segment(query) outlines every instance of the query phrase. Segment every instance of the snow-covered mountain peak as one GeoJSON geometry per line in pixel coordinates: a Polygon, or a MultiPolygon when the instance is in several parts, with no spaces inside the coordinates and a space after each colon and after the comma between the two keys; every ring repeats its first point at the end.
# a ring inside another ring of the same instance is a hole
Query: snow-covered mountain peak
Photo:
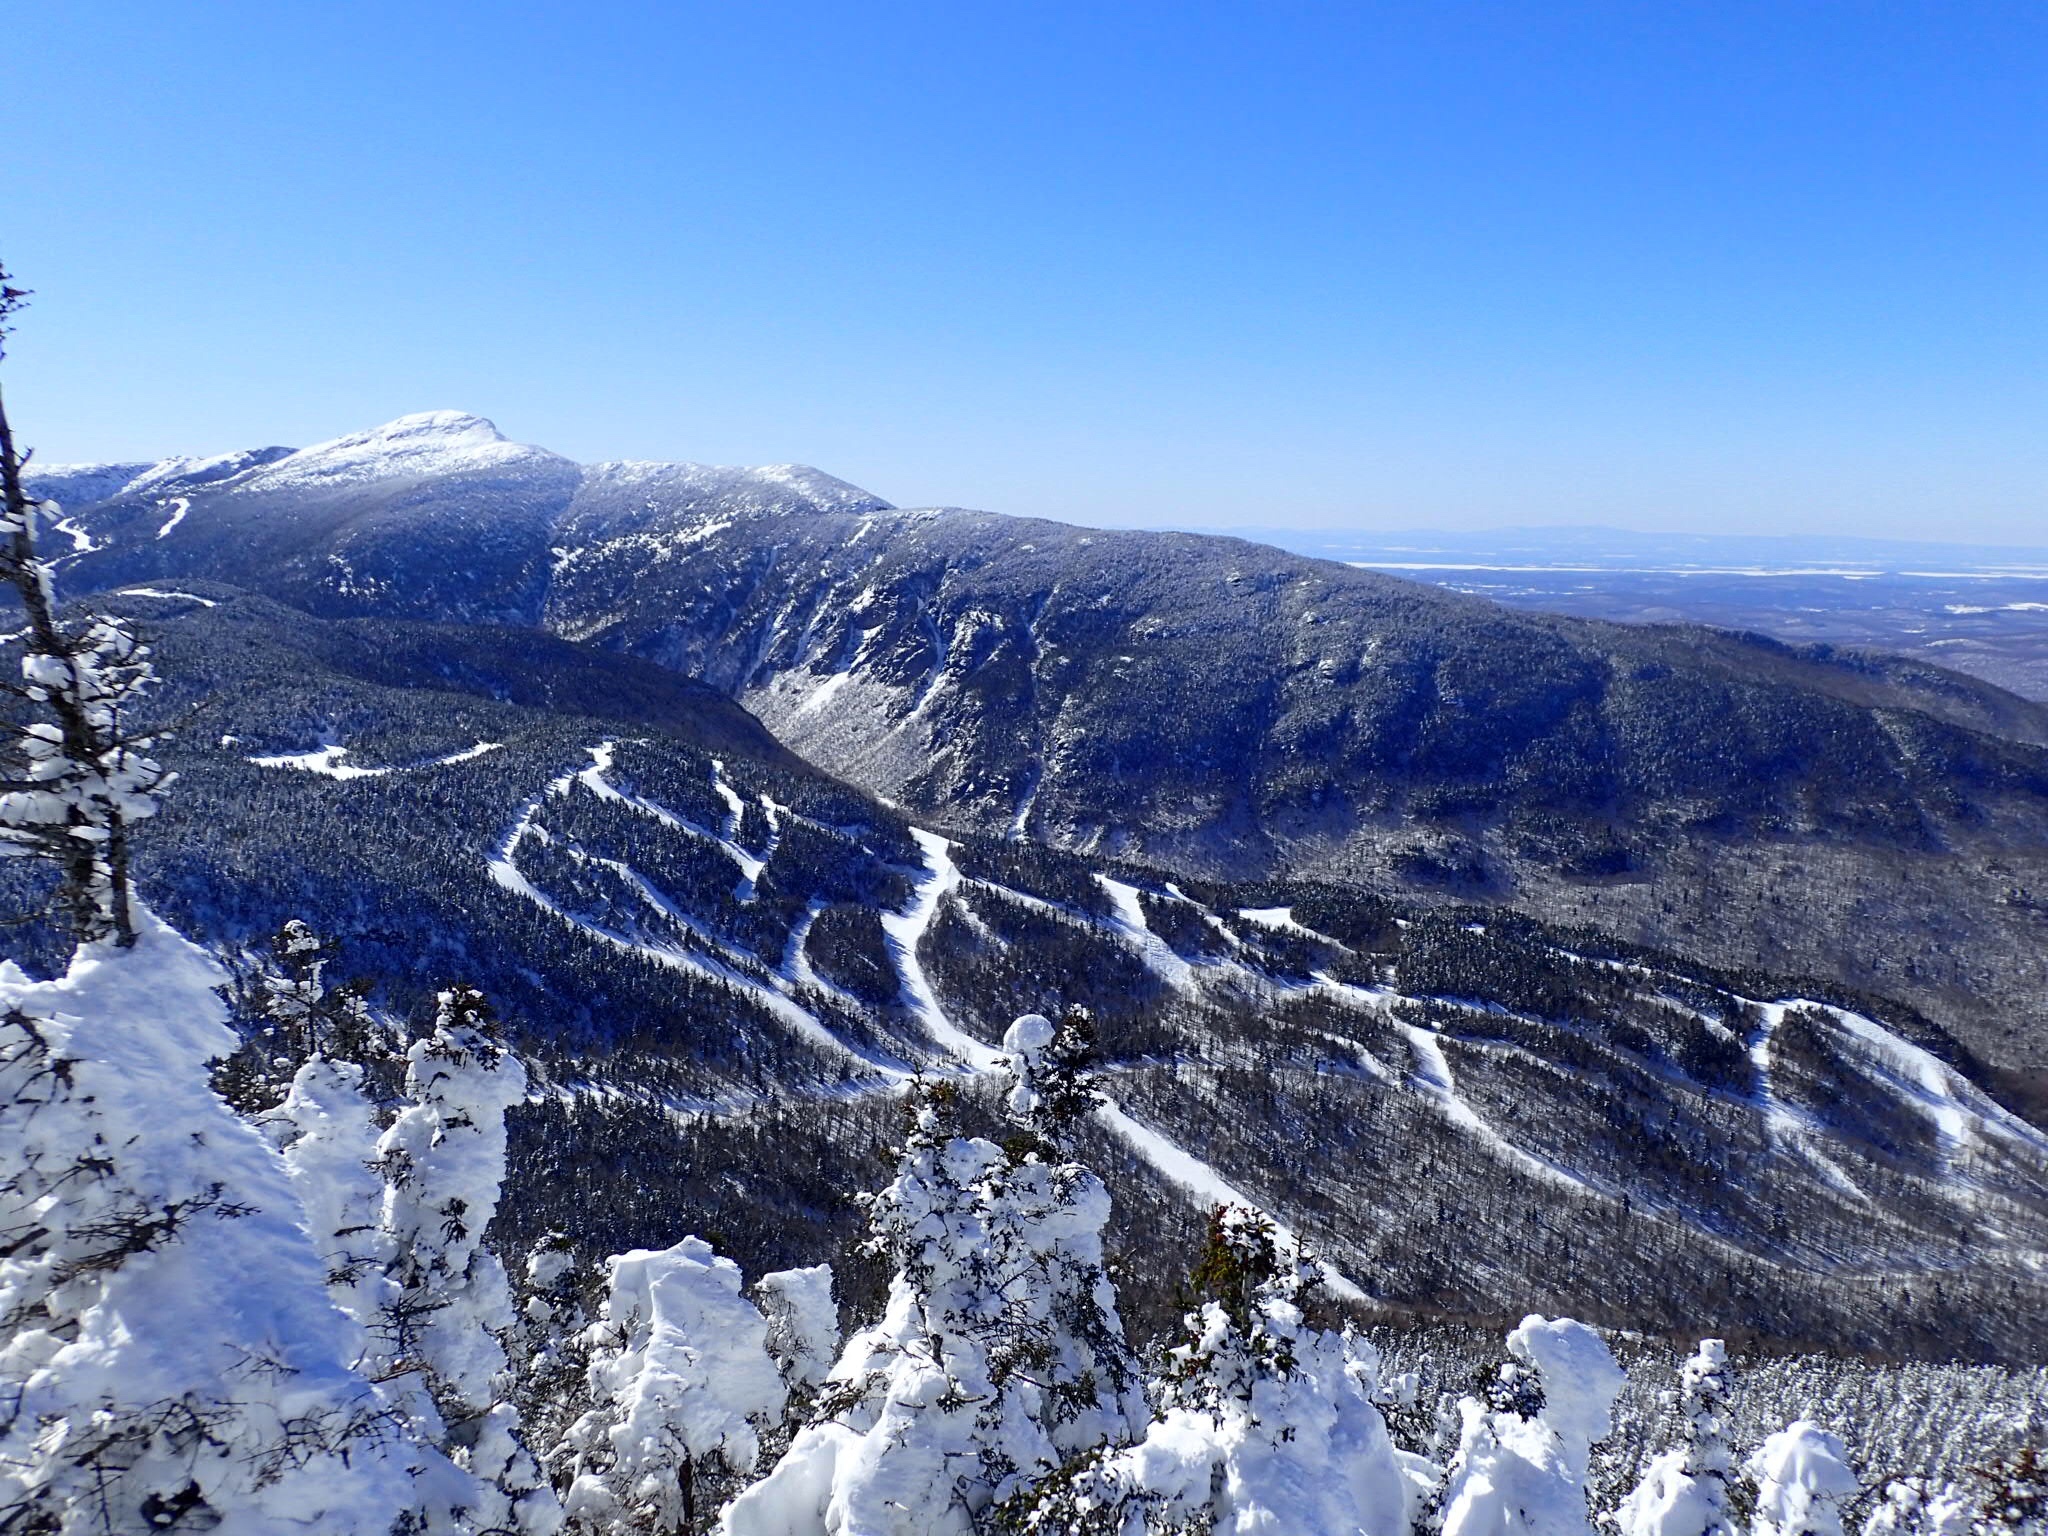
{"type": "Polygon", "coordinates": [[[263,476],[265,483],[353,482],[412,478],[499,468],[523,460],[557,458],[544,450],[509,441],[486,418],[463,412],[444,410],[408,414],[382,425],[310,446],[277,462],[263,476]]]}

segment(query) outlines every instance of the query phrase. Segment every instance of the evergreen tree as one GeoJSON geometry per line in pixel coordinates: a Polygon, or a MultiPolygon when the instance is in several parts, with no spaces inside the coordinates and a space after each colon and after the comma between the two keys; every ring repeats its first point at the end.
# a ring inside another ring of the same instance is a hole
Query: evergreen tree
{"type": "MultiPolygon", "coordinates": [[[[588,1297],[592,1282],[587,1268],[579,1263],[566,1234],[552,1231],[533,1246],[524,1265],[523,1301],[506,1343],[512,1378],[511,1396],[531,1447],[560,1448],[568,1427],[590,1407],[588,1385],[589,1349],[586,1341],[591,1322],[588,1297]]],[[[549,1466],[555,1465],[555,1450],[548,1450],[549,1466]]]]}
{"type": "Polygon", "coordinates": [[[1681,1444],[1654,1457],[1637,1488],[1628,1496],[1616,1518],[1621,1536],[1736,1536],[1730,1501],[1732,1462],[1727,1438],[1730,1386],[1725,1344],[1720,1339],[1703,1339],[1681,1371],[1680,1405],[1684,1420],[1681,1444]]]}
{"type": "Polygon", "coordinates": [[[1548,1320],[1531,1315],[1508,1336],[1509,1361],[1502,1367],[1485,1402],[1467,1397],[1460,1405],[1462,1423],[1459,1445],[1441,1493],[1439,1523],[1444,1536],[1584,1536],[1591,1530],[1587,1484],[1592,1445],[1612,1432],[1612,1406],[1625,1380],[1606,1345],[1590,1327],[1567,1319],[1548,1320]]]}
{"type": "Polygon", "coordinates": [[[1008,1350],[1041,1389],[1041,1420],[1063,1461],[1140,1435],[1149,1417],[1139,1369],[1126,1337],[1103,1256],[1102,1234],[1111,1213],[1107,1189],[1092,1171],[1062,1156],[1075,1128],[1099,1101],[1087,1066],[1093,1043],[1085,1012],[1075,1009],[1056,1027],[1040,1014],[1019,1017],[1004,1036],[1008,1112],[1030,1136],[995,1185],[991,1229],[999,1266],[1006,1274],[1008,1350]]]}
{"type": "Polygon", "coordinates": [[[1060,1457],[1039,1421],[1041,1397],[1012,1323],[1015,1244],[1000,1236],[1007,1154],[992,1142],[953,1134],[951,1085],[923,1083],[913,1091],[910,1125],[892,1183],[866,1199],[872,1244],[894,1262],[884,1318],[851,1338],[818,1399],[814,1415],[767,1478],[741,1494],[726,1510],[721,1529],[733,1536],[814,1536],[857,1530],[867,1536],[968,1536],[984,1512],[1057,1466],[1060,1457]]]}
{"type": "MultiPolygon", "coordinates": [[[[0,402],[0,578],[12,588],[26,618],[20,683],[5,686],[30,708],[28,721],[6,721],[19,762],[0,782],[0,851],[43,857],[56,865],[60,876],[58,900],[70,931],[80,944],[111,936],[122,948],[136,943],[137,931],[129,877],[129,826],[154,814],[157,794],[170,778],[149,754],[155,739],[135,718],[155,678],[149,650],[120,621],[100,615],[69,623],[60,620],[51,567],[37,552],[38,519],[47,508],[26,494],[22,474],[25,463],[0,402]]],[[[27,294],[0,268],[0,354],[27,294]]]]}
{"type": "Polygon", "coordinates": [[[1378,1355],[1359,1339],[1311,1324],[1304,1313],[1320,1281],[1320,1269],[1255,1212],[1220,1207],[1212,1215],[1207,1248],[1192,1280],[1200,1300],[1155,1387],[1156,1415],[1140,1441],[1072,1464],[1021,1503],[1013,1518],[1020,1529],[1060,1536],[1135,1536],[1187,1532],[1344,1531],[1373,1536],[1406,1536],[1418,1493],[1372,1399],[1378,1383],[1378,1355]]]}
{"type": "Polygon", "coordinates": [[[1848,1464],[1846,1450],[1839,1438],[1809,1420],[1797,1421],[1771,1436],[1743,1465],[1755,1489],[1755,1512],[1751,1526],[1752,1536],[1843,1536],[1843,1505],[1859,1492],[1859,1483],[1848,1464]]]}
{"type": "Polygon", "coordinates": [[[739,1269],[693,1236],[667,1250],[630,1252],[609,1260],[610,1286],[600,1320],[587,1331],[589,1408],[566,1433],[562,1456],[573,1479],[564,1503],[572,1529],[595,1536],[702,1531],[737,1477],[753,1471],[763,1429],[782,1414],[787,1392],[767,1346],[767,1322],[742,1294],[739,1269]]]}
{"type": "Polygon", "coordinates": [[[1893,1481],[1886,1486],[1883,1497],[1864,1522],[1861,1536],[1970,1536],[1977,1528],[1977,1511],[1967,1495],[1953,1483],[1936,1485],[1918,1477],[1893,1481]]]}
{"type": "Polygon", "coordinates": [[[376,1144],[377,1164],[384,1181],[381,1218],[391,1290],[377,1328],[389,1373],[414,1373],[429,1401],[416,1412],[439,1417],[450,1453],[497,1495],[484,1523],[529,1532],[551,1531],[560,1524],[559,1506],[517,1433],[517,1413],[505,1395],[510,1379],[502,1337],[513,1324],[509,1282],[502,1265],[481,1241],[499,1199],[505,1164],[505,1111],[524,1097],[526,1078],[521,1062],[497,1042],[489,1005],[474,989],[459,985],[441,993],[435,1029],[409,1049],[405,1104],[376,1144]]]}

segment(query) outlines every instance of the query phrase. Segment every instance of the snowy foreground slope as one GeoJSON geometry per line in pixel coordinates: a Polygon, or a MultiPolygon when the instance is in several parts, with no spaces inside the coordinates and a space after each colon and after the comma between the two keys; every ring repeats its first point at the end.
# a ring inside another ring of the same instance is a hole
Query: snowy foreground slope
{"type": "Polygon", "coordinates": [[[1708,1536],[1741,1505],[1770,1534],[2029,1530],[2048,1493],[2024,1457],[2026,1396],[1983,1402],[1960,1436],[1972,1454],[2007,1458],[1952,1476],[1959,1444],[1859,1472],[1845,1439],[1874,1446],[1872,1415],[1791,1422],[1745,1444],[1731,1412],[1734,1366],[1717,1340],[1703,1342],[1662,1415],[1630,1403],[1610,1346],[1582,1323],[1533,1315],[1509,1332],[1485,1393],[1438,1400],[1430,1428],[1415,1375],[1398,1375],[1365,1338],[1327,1326],[1320,1299],[1334,1278],[1282,1230],[1246,1208],[1217,1207],[1179,1335],[1142,1367],[1122,1324],[1101,1238],[1114,1217],[1106,1187],[1061,1148],[1095,1099],[1072,1025],[1020,1017],[990,1057],[1012,1145],[958,1134],[943,1087],[918,1088],[893,1178],[866,1206],[876,1251],[893,1267],[885,1308],[841,1347],[829,1269],[746,1277],[696,1236],[611,1257],[594,1277],[545,1243],[523,1264],[527,1304],[515,1314],[503,1263],[480,1239],[505,1170],[504,1114],[524,1083],[472,994],[444,992],[433,1030],[411,1041],[396,1100],[370,1096],[356,1054],[378,1055],[373,1038],[331,1032],[360,1005],[323,987],[319,947],[301,927],[281,945],[264,1007],[274,1025],[326,1020],[283,1099],[249,1122],[214,1095],[208,1066],[229,1049],[216,963],[145,913],[135,948],[89,945],[50,983],[0,967],[1,1211],[15,1237],[0,1264],[8,1331],[0,1357],[0,1519],[21,1530],[119,1535],[162,1530],[616,1536],[715,1529],[729,1536],[891,1536],[1029,1530],[1060,1536],[1289,1531],[1311,1536],[1591,1535],[1596,1517],[1626,1536],[1708,1536]]]}
{"type": "Polygon", "coordinates": [[[227,1520],[218,1529],[244,1536],[291,1530],[381,1536],[416,1501],[415,1479],[440,1480],[459,1498],[465,1477],[445,1461],[380,1430],[390,1402],[357,1368],[363,1331],[326,1299],[323,1260],[303,1227],[300,1204],[277,1152],[210,1091],[206,1063],[235,1047],[216,989],[226,978],[211,957],[152,920],[135,951],[85,953],[58,982],[30,983],[10,963],[0,963],[0,1079],[6,1088],[4,1227],[18,1235],[26,1222],[69,1229],[70,1241],[38,1250],[17,1240],[0,1263],[0,1316],[33,1315],[42,1326],[13,1326],[0,1345],[0,1377],[17,1389],[0,1443],[0,1512],[39,1496],[73,1501],[84,1495],[64,1481],[95,1476],[83,1453],[101,1433],[189,1404],[192,1434],[155,1437],[138,1448],[165,1464],[132,1473],[175,1493],[188,1484],[227,1520]],[[171,1226],[175,1239],[120,1264],[111,1258],[125,1219],[171,1226]],[[83,1179],[70,1169],[96,1147],[117,1157],[120,1171],[83,1179]],[[283,1439],[298,1450],[267,1464],[261,1458],[283,1439]],[[61,1079],[48,1075],[56,1061],[71,1063],[61,1079]]]}

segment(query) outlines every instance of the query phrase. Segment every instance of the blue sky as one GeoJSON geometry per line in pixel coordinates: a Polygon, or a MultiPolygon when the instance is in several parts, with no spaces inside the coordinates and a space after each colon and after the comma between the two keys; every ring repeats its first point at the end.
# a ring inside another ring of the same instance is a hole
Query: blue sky
{"type": "Polygon", "coordinates": [[[2048,540],[2048,12],[2037,3],[1221,4],[378,4],[75,3],[11,9],[0,108],[9,160],[0,254],[37,293],[7,368],[10,409],[47,460],[138,457],[320,439],[417,409],[460,407],[572,456],[812,462],[905,505],[942,503],[1128,525],[1405,528],[1600,522],[1643,528],[2048,540]]]}

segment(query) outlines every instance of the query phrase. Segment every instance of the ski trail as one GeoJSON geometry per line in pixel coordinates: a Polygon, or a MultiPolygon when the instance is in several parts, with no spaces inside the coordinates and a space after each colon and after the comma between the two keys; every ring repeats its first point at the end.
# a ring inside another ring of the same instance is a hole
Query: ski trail
{"type": "Polygon", "coordinates": [[[185,518],[189,510],[190,498],[180,497],[172,500],[170,515],[157,531],[154,538],[161,540],[174,531],[185,518]]]}
{"type": "MultiPolygon", "coordinates": [[[[559,776],[523,806],[508,832],[485,862],[492,879],[500,887],[528,901],[574,929],[609,946],[673,969],[725,984],[743,993],[811,1043],[848,1059],[893,1083],[912,1075],[902,1063],[875,1055],[842,1040],[800,1004],[770,985],[711,956],[694,955],[669,946],[642,942],[566,911],[535,886],[516,866],[515,855],[521,841],[530,836],[547,840],[550,836],[534,819],[545,800],[565,794],[578,781],[611,798],[630,801],[602,780],[603,770],[610,765],[616,743],[609,740],[591,749],[591,765],[559,776]]],[[[587,860],[609,866],[628,878],[651,907],[714,943],[640,874],[616,861],[583,855],[587,860]]]]}
{"type": "Polygon", "coordinates": [[[417,771],[469,761],[501,748],[503,743],[479,742],[468,748],[420,763],[369,767],[359,766],[342,762],[351,749],[332,744],[308,753],[249,756],[244,760],[256,766],[309,772],[340,780],[348,780],[417,771]]]}
{"type": "Polygon", "coordinates": [[[2036,1152],[2048,1151],[2048,1135],[2003,1108],[1971,1084],[1964,1075],[1937,1057],[1867,1017],[1839,1007],[1824,1006],[1824,1012],[1866,1047],[1879,1069],[1899,1096],[1911,1103],[1932,1122],[1950,1160],[1967,1150],[1974,1136],[1991,1130],[2036,1152]]]}
{"type": "MultiPolygon", "coordinates": [[[[753,900],[754,888],[766,864],[727,835],[692,822],[655,803],[616,788],[605,776],[615,763],[617,740],[608,740],[590,748],[591,765],[571,775],[600,799],[619,804],[657,821],[671,829],[715,844],[740,868],[742,878],[735,894],[740,901],[753,900]]],[[[737,798],[716,774],[717,765],[714,759],[714,786],[736,802],[737,798]]],[[[732,823],[737,826],[737,812],[732,823]]]]}
{"type": "Polygon", "coordinates": [[[745,803],[737,792],[725,779],[723,761],[714,757],[711,761],[713,790],[729,807],[729,816],[721,834],[728,841],[736,842],[744,817],[745,803]]]}
{"type": "MultiPolygon", "coordinates": [[[[1272,1223],[1277,1237],[1298,1250],[1303,1246],[1297,1234],[1223,1177],[1213,1166],[1198,1158],[1177,1143],[1132,1117],[1112,1100],[1099,1105],[1095,1119],[1168,1180],[1212,1205],[1230,1205],[1256,1212],[1272,1223]]],[[[1366,1303],[1371,1299],[1360,1287],[1324,1260],[1322,1266],[1325,1282],[1333,1293],[1353,1302],[1366,1303]]]]}
{"type": "Polygon", "coordinates": [[[172,599],[189,601],[209,609],[219,606],[217,601],[184,591],[143,587],[118,589],[115,595],[142,596],[163,599],[172,599]]]}
{"type": "Polygon", "coordinates": [[[1431,1030],[1397,1020],[1397,1026],[1409,1041],[1418,1059],[1419,1070],[1413,1080],[1434,1100],[1447,1119],[1524,1171],[1583,1195],[1611,1198],[1608,1191],[1575,1173],[1513,1143],[1482,1118],[1457,1091],[1454,1078],[1437,1036],[1431,1030]]]}
{"type": "Polygon", "coordinates": [[[1114,925],[1137,951],[1150,969],[1171,987],[1186,988],[1194,979],[1194,967],[1151,930],[1145,918],[1137,887],[1096,872],[1094,878],[1110,897],[1115,914],[1114,925]]]}
{"type": "Polygon", "coordinates": [[[104,547],[70,517],[61,515],[50,523],[53,532],[62,533],[72,541],[72,548],[70,552],[52,559],[49,564],[54,568],[87,556],[104,547]]]}
{"type": "Polygon", "coordinates": [[[945,1014],[918,953],[919,942],[928,931],[943,898],[959,884],[960,875],[950,856],[950,842],[937,834],[913,827],[910,832],[925,857],[925,874],[916,882],[911,901],[902,912],[881,914],[880,920],[902,983],[902,995],[927,1035],[961,1060],[972,1074],[992,1071],[1000,1064],[1002,1053],[959,1028],[945,1014]]]}
{"type": "MultiPolygon", "coordinates": [[[[917,955],[917,943],[927,931],[942,898],[959,884],[961,877],[949,854],[950,843],[938,834],[914,828],[911,832],[926,857],[926,875],[917,885],[911,902],[902,913],[886,915],[881,919],[896,955],[904,991],[926,1032],[961,1058],[970,1074],[979,1075],[998,1069],[1003,1054],[959,1029],[945,1014],[917,955]]],[[[1258,1202],[1245,1195],[1209,1165],[1160,1132],[1134,1119],[1113,1100],[1104,1100],[1095,1113],[1099,1122],[1170,1182],[1210,1202],[1237,1206],[1256,1212],[1273,1223],[1277,1236],[1299,1247],[1297,1234],[1258,1202]]],[[[1363,1304],[1371,1299],[1353,1282],[1325,1261],[1325,1280],[1333,1294],[1363,1304]]],[[[1163,949],[1163,944],[1144,927],[1138,911],[1136,932],[1163,949]]],[[[1135,888],[1123,886],[1130,909],[1136,910],[1135,888]]],[[[1102,880],[1115,899],[1118,882],[1102,880]]]]}

